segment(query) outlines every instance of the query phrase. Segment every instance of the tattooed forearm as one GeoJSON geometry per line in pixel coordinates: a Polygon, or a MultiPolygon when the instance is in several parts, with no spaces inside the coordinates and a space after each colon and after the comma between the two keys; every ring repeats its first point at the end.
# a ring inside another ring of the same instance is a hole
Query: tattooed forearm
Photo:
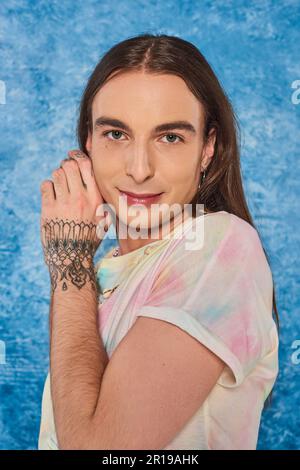
{"type": "Polygon", "coordinates": [[[90,283],[92,289],[98,293],[98,286],[94,267],[93,258],[99,244],[99,239],[96,232],[96,225],[92,223],[78,222],[59,219],[47,220],[42,223],[41,229],[42,233],[41,236],[45,262],[49,269],[52,292],[58,287],[64,290],[68,290],[68,284],[71,283],[81,289],[86,283],[90,283]]]}

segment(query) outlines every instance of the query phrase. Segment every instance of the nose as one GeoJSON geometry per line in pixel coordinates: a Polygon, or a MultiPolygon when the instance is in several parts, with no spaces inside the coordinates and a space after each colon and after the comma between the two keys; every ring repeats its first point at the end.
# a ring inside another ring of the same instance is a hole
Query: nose
{"type": "Polygon", "coordinates": [[[126,174],[134,178],[137,183],[141,183],[145,180],[151,178],[154,174],[155,171],[153,159],[150,154],[149,150],[146,145],[140,144],[133,145],[129,150],[130,154],[126,157],[126,174]]]}

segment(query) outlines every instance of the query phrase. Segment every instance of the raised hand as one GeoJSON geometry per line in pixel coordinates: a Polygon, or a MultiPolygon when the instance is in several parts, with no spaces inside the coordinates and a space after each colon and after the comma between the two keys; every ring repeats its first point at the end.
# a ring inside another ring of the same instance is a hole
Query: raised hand
{"type": "Polygon", "coordinates": [[[101,218],[104,223],[105,215],[96,217],[96,209],[104,202],[94,177],[91,159],[79,150],[68,152],[69,158],[63,160],[59,168],[52,172],[53,181],[47,180],[42,182],[40,188],[42,197],[41,220],[41,238],[45,261],[49,269],[52,291],[59,286],[63,290],[67,290],[70,283],[81,289],[88,281],[94,290],[98,291],[94,269],[93,258],[101,240],[97,226],[101,218]]]}

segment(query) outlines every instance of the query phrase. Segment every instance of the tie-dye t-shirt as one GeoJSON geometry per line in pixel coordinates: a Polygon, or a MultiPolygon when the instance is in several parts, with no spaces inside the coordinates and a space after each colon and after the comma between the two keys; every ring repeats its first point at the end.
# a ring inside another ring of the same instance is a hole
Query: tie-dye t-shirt
{"type": "MultiPolygon", "coordinates": [[[[257,232],[249,223],[225,210],[192,218],[176,227],[171,237],[155,241],[124,255],[111,258],[111,250],[95,267],[101,291],[99,302],[99,331],[109,358],[139,316],[155,318],[174,324],[192,336],[222,359],[226,366],[216,384],[198,410],[164,449],[183,450],[256,449],[261,415],[264,403],[274,384],[278,374],[278,349],[279,341],[276,324],[272,315],[272,298],[273,290],[272,275],[257,232]]],[[[50,387],[50,378],[48,372],[43,391],[41,422],[38,449],[58,449],[53,416],[50,387]]]]}

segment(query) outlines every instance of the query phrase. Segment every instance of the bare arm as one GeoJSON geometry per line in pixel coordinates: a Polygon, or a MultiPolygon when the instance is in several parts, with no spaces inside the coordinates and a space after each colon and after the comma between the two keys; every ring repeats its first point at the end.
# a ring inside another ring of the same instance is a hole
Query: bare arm
{"type": "Polygon", "coordinates": [[[86,283],[80,290],[75,286],[69,284],[67,292],[56,288],[53,294],[53,304],[50,316],[51,320],[51,339],[50,352],[51,386],[55,424],[59,447],[63,449],[71,445],[77,447],[81,441],[83,436],[89,435],[91,419],[96,408],[100,391],[103,374],[109,360],[98,329],[97,312],[97,297],[90,283],[86,283]]]}

